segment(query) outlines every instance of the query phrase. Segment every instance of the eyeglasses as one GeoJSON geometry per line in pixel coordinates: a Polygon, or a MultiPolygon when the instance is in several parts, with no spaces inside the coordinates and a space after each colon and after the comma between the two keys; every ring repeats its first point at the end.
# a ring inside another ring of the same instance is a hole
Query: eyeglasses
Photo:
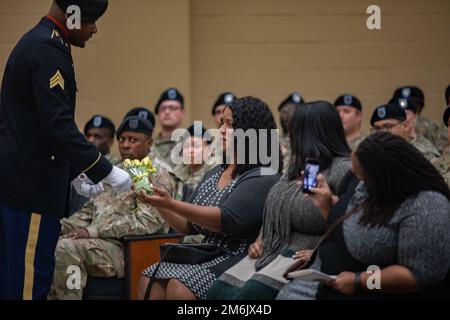
{"type": "Polygon", "coordinates": [[[395,124],[386,124],[382,126],[376,126],[374,125],[371,129],[372,132],[377,131],[390,131],[395,127],[404,122],[398,122],[395,124]]]}
{"type": "Polygon", "coordinates": [[[158,111],[161,112],[163,112],[167,110],[172,112],[177,111],[182,109],[180,108],[182,107],[173,105],[170,105],[166,106],[160,106],[158,111]]]}

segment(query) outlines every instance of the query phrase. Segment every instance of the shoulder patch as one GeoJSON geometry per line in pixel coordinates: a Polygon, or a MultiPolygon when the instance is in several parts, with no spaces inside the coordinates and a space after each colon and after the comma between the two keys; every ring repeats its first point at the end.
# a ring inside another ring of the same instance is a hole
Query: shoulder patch
{"type": "Polygon", "coordinates": [[[50,89],[52,89],[57,86],[60,86],[63,91],[65,87],[65,83],[64,79],[59,70],[57,70],[55,74],[51,77],[49,82],[50,84],[50,89]]]}

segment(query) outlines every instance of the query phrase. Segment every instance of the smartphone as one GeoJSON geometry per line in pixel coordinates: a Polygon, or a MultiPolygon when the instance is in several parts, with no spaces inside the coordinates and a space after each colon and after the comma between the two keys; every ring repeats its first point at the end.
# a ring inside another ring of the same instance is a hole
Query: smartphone
{"type": "Polygon", "coordinates": [[[302,191],[305,193],[312,193],[310,189],[313,188],[317,187],[318,183],[317,178],[317,176],[320,170],[320,164],[319,160],[310,158],[306,158],[306,165],[304,170],[303,183],[302,191]]]}

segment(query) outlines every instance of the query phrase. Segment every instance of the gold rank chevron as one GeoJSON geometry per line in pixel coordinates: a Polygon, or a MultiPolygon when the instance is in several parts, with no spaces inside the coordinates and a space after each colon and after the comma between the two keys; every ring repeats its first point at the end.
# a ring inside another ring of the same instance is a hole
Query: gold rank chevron
{"type": "Polygon", "coordinates": [[[51,77],[50,82],[50,89],[51,89],[57,86],[58,84],[64,91],[65,85],[64,79],[59,70],[58,69],[54,76],[51,77]]]}

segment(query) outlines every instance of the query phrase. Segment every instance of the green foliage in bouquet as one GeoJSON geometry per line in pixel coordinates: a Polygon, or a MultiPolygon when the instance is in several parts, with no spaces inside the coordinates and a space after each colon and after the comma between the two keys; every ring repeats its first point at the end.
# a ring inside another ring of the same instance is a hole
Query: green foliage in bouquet
{"type": "Polygon", "coordinates": [[[136,160],[132,160],[126,159],[123,164],[125,169],[130,175],[132,179],[134,186],[136,192],[140,192],[141,189],[145,190],[147,194],[153,194],[153,184],[155,177],[156,179],[157,169],[153,167],[152,162],[147,156],[142,161],[136,160]]]}

